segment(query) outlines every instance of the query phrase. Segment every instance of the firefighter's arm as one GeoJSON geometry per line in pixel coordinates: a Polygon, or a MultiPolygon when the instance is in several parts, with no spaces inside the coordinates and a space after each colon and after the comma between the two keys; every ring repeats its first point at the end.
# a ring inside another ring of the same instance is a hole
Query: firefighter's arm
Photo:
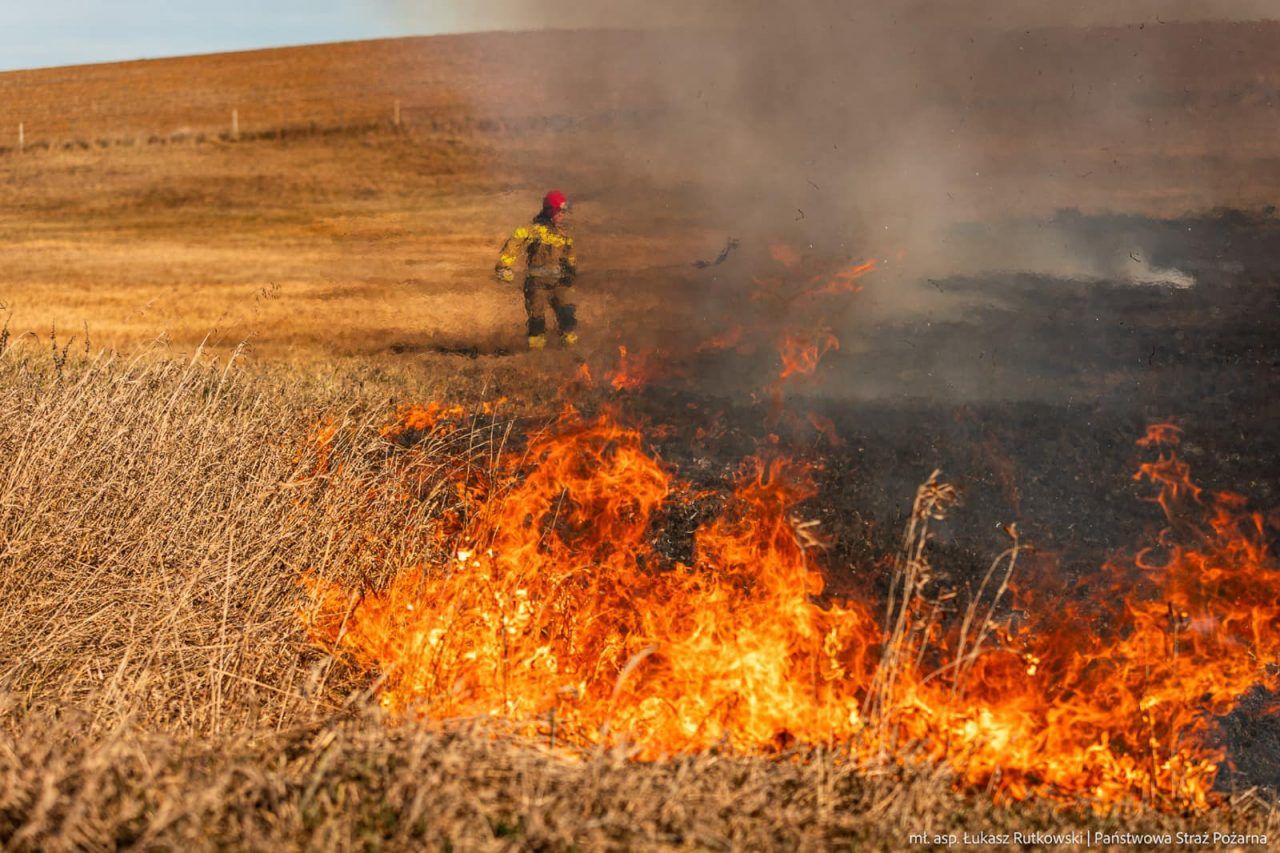
{"type": "Polygon", "coordinates": [[[566,237],[565,247],[565,251],[561,261],[562,281],[566,284],[572,284],[577,274],[577,263],[576,256],[574,251],[572,239],[566,237]]]}
{"type": "Polygon", "coordinates": [[[495,270],[496,277],[505,282],[510,282],[514,280],[514,267],[520,253],[527,244],[531,236],[528,227],[521,226],[514,231],[501,248],[495,270]]]}

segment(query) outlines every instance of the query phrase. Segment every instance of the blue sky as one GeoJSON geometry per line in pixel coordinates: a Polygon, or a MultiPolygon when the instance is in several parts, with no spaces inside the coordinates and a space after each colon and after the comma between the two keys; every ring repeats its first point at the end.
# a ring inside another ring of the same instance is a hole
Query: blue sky
{"type": "Polygon", "coordinates": [[[387,0],[0,0],[0,70],[190,54],[262,47],[428,33],[462,28],[456,14],[431,15],[430,5],[449,7],[452,3],[423,4],[412,19],[394,13],[395,3],[387,0]]]}

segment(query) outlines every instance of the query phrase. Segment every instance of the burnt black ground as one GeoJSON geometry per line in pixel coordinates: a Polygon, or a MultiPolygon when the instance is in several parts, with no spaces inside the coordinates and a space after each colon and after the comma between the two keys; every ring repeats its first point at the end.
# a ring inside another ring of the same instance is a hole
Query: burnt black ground
{"type": "MultiPolygon", "coordinates": [[[[907,318],[866,331],[863,352],[831,354],[821,368],[826,388],[787,398],[782,419],[765,399],[743,404],[687,385],[652,386],[629,400],[634,412],[677,429],[656,443],[658,452],[686,480],[725,487],[747,455],[782,451],[819,464],[819,495],[800,508],[800,516],[819,519],[832,544],[825,558],[833,590],[879,589],[886,578],[882,558],[899,540],[916,486],[936,468],[961,489],[963,503],[939,529],[933,557],[939,567],[961,579],[981,571],[1008,542],[998,525],[1016,521],[1024,539],[1039,551],[1026,570],[1064,573],[1068,582],[1091,575],[1109,556],[1130,553],[1152,540],[1165,523],[1150,486],[1133,481],[1137,465],[1154,454],[1135,445],[1149,423],[1171,421],[1186,430],[1179,454],[1191,464],[1193,480],[1211,490],[1237,491],[1274,521],[1280,501],[1277,381],[1280,371],[1280,220],[1226,211],[1209,217],[1166,221],[1060,213],[1053,224],[1095,244],[1137,248],[1156,266],[1175,268],[1197,279],[1190,288],[1101,280],[1065,280],[1020,273],[938,279],[939,288],[964,293],[970,309],[941,323],[934,317],[907,318]],[[907,374],[899,393],[858,400],[842,393],[851,374],[907,374]],[[946,376],[981,375],[995,362],[1013,394],[990,386],[966,399],[970,381],[948,388],[946,376]],[[831,419],[843,444],[834,448],[799,417],[810,410],[831,419]],[[761,439],[772,431],[780,445],[761,439]]],[[[1225,721],[1223,730],[1239,772],[1223,782],[1280,785],[1280,755],[1258,746],[1280,742],[1280,720],[1250,711],[1267,703],[1252,700],[1225,721]]],[[[693,506],[674,512],[663,546],[674,557],[687,557],[689,533],[712,508],[693,506]]],[[[755,364],[762,380],[776,363],[755,364]]]]}
{"type": "MultiPolygon", "coordinates": [[[[832,515],[844,510],[896,532],[916,486],[936,468],[962,489],[966,503],[952,518],[943,541],[985,552],[1003,539],[995,525],[1017,521],[1028,539],[1090,567],[1115,548],[1131,547],[1163,520],[1131,477],[1139,462],[1152,456],[1135,445],[1149,423],[1172,421],[1185,430],[1181,455],[1191,463],[1194,479],[1208,489],[1238,491],[1264,512],[1280,506],[1280,436],[1274,428],[1280,409],[1275,393],[1280,372],[1280,220],[1229,212],[1209,218],[1166,221],[1061,214],[1054,225],[1080,232],[1082,239],[1139,247],[1157,264],[1190,273],[1197,283],[1189,289],[1106,281],[1069,281],[1018,273],[938,280],[943,289],[965,292],[972,307],[944,321],[925,314],[864,331],[866,351],[829,353],[820,369],[821,384],[785,399],[786,416],[780,419],[765,394],[751,402],[719,396],[692,382],[655,383],[631,398],[629,410],[676,429],[658,448],[684,477],[724,477],[771,432],[782,433],[784,448],[822,462],[823,495],[813,503],[832,515]],[[993,385],[967,396],[962,388],[928,381],[930,371],[980,374],[992,360],[1007,365],[1008,394],[993,385]],[[896,392],[857,400],[842,392],[850,375],[889,375],[908,373],[896,392]],[[831,419],[842,442],[837,449],[803,423],[808,411],[831,419]]],[[[775,356],[762,354],[753,362],[724,356],[739,373],[753,371],[759,387],[777,367],[775,356]]]]}

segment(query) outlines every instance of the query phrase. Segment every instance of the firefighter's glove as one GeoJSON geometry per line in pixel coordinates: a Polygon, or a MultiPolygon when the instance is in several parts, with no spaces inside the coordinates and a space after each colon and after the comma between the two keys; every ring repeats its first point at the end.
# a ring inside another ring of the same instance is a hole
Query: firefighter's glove
{"type": "Polygon", "coordinates": [[[500,269],[495,272],[496,277],[500,282],[507,283],[512,283],[515,279],[515,275],[512,269],[500,269]]]}

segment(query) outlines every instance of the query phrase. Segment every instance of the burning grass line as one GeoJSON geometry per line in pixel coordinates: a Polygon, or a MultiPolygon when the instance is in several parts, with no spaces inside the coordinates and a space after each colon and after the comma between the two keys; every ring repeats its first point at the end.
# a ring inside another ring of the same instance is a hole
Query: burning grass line
{"type": "MultiPolygon", "coordinates": [[[[1102,825],[1114,818],[1086,814],[1099,803],[1154,826],[1181,825],[1146,809],[1194,812],[1215,804],[1203,740],[1208,721],[1177,696],[1211,688],[1214,714],[1273,659],[1266,599],[1275,564],[1244,507],[1208,493],[1173,510],[1198,520],[1164,543],[1179,550],[1112,569],[1115,581],[1147,573],[1129,622],[1118,620],[1092,671],[1063,671],[1064,655],[1048,655],[1035,677],[1013,656],[1075,647],[1050,619],[1008,638],[999,615],[1017,554],[1001,554],[958,614],[928,563],[932,516],[918,500],[899,555],[901,577],[887,625],[907,606],[894,689],[882,695],[895,764],[877,762],[879,719],[837,720],[849,697],[862,710],[881,649],[875,641],[855,655],[850,627],[888,637],[872,610],[830,599],[819,589],[818,554],[797,538],[800,471],[749,467],[716,518],[700,527],[691,566],[629,553],[646,547],[652,515],[680,489],[637,500],[662,482],[643,435],[579,421],[574,452],[551,452],[565,431],[556,425],[525,442],[519,425],[470,415],[404,449],[379,439],[377,417],[352,409],[328,456],[306,441],[308,418],[222,365],[66,364],[64,382],[24,369],[11,351],[0,365],[0,446],[26,453],[20,472],[5,472],[0,507],[0,676],[19,693],[0,708],[0,841],[53,847],[70,836],[100,846],[144,837],[175,846],[197,834],[229,841],[238,826],[260,838],[334,839],[393,802],[401,819],[437,805],[475,816],[475,791],[519,803],[524,776],[564,795],[540,811],[483,814],[524,828],[523,844],[556,820],[561,843],[579,843],[593,829],[564,815],[611,808],[617,832],[638,832],[625,813],[691,837],[838,842],[887,836],[861,819],[870,808],[899,828],[936,811],[950,821],[1007,821],[979,797],[957,798],[950,785],[1023,804],[1018,813],[1102,825]],[[395,588],[417,607],[440,601],[450,644],[438,647],[426,677],[441,682],[443,704],[406,704],[407,726],[378,707],[406,670],[306,647],[294,578],[306,568],[357,598],[335,598],[344,645],[356,637],[359,611],[395,588]],[[574,686],[495,719],[454,665],[473,645],[467,615],[476,604],[501,612],[500,630],[515,627],[502,658],[510,701],[551,686],[574,686]],[[1075,769],[1030,764],[999,739],[1013,732],[1044,755],[1080,758],[1084,747],[1045,745],[1044,708],[1064,715],[1063,738],[1103,725],[1114,734],[1109,750],[1087,753],[1095,787],[1075,769]],[[683,824],[629,793],[674,785],[711,805],[683,824]],[[1149,717],[1092,719],[1107,690],[1132,690],[1149,717]],[[447,738],[414,720],[452,707],[473,722],[447,738]],[[532,495],[539,524],[513,525],[502,508],[532,495]],[[533,580],[527,614],[510,596],[493,608],[479,594],[518,588],[533,580]],[[1050,688],[1032,715],[1000,716],[1031,691],[1050,688]],[[479,568],[457,562],[459,546],[496,548],[479,568]],[[933,626],[955,622],[967,640],[938,648],[933,626]],[[611,547],[580,548],[582,534],[604,521],[611,547]],[[336,757],[313,777],[322,734],[336,757]],[[524,672],[555,660],[560,674],[530,681],[524,672]],[[539,547],[521,550],[507,537],[527,528],[539,547]],[[1125,661],[1154,648],[1147,677],[1125,661]],[[299,818],[299,795],[316,779],[307,820],[299,818]],[[1051,809],[1084,803],[1086,817],[1059,818],[1051,809]],[[691,722],[664,743],[658,722],[691,722]],[[722,754],[628,762],[711,748],[722,754]],[[608,717],[583,715],[584,703],[598,698],[608,717]],[[759,803],[756,816],[713,804],[759,803]],[[574,660],[552,637],[592,665],[567,673],[574,660]],[[499,585],[504,571],[523,566],[532,572],[499,585]],[[401,570],[419,563],[424,570],[394,587],[401,570]],[[1246,615],[1226,606],[1239,600],[1261,609],[1246,615]],[[775,623],[787,629],[785,643],[763,631],[775,623]],[[769,716],[786,701],[801,713],[769,716]],[[769,663],[799,661],[776,676],[769,663]],[[616,626],[607,643],[584,643],[616,626]],[[59,799],[41,805],[48,783],[59,799]]],[[[478,818],[439,833],[489,832],[491,825],[478,818]]],[[[1207,825],[1237,819],[1212,808],[1207,825]]],[[[641,847],[655,835],[621,835],[641,847]]]]}
{"type": "Polygon", "coordinates": [[[1151,641],[1123,625],[1085,650],[1116,675],[1096,690],[1131,691],[1142,719],[1112,719],[1114,745],[1092,743],[1084,722],[1107,711],[1090,692],[1099,670],[1063,675],[1080,640],[1023,635],[1014,638],[998,617],[1024,547],[1014,526],[1005,529],[1013,544],[992,561],[959,614],[928,557],[933,525],[956,503],[957,493],[935,473],[918,489],[894,565],[881,628],[848,602],[815,603],[823,587],[797,531],[793,507],[810,487],[789,483],[781,465],[759,463],[742,477],[735,497],[718,518],[698,528],[692,565],[668,564],[651,553],[647,538],[654,515],[673,494],[683,493],[633,430],[571,413],[501,459],[462,523],[449,522],[438,534],[446,562],[424,565],[343,611],[338,623],[312,622],[345,658],[381,674],[385,707],[428,719],[493,714],[532,734],[596,745],[634,743],[641,757],[705,750],[789,754],[795,744],[849,743],[850,759],[861,767],[917,759],[952,767],[960,784],[990,790],[1004,802],[1042,795],[1070,799],[1083,784],[1097,803],[1121,802],[1131,794],[1157,808],[1207,808],[1212,766],[1195,736],[1208,724],[1177,709],[1175,674],[1152,660],[1147,688],[1128,662],[1151,641]],[[1072,688],[1029,702],[1044,680],[1072,688]],[[982,693],[971,683],[981,664],[982,693]]]}

